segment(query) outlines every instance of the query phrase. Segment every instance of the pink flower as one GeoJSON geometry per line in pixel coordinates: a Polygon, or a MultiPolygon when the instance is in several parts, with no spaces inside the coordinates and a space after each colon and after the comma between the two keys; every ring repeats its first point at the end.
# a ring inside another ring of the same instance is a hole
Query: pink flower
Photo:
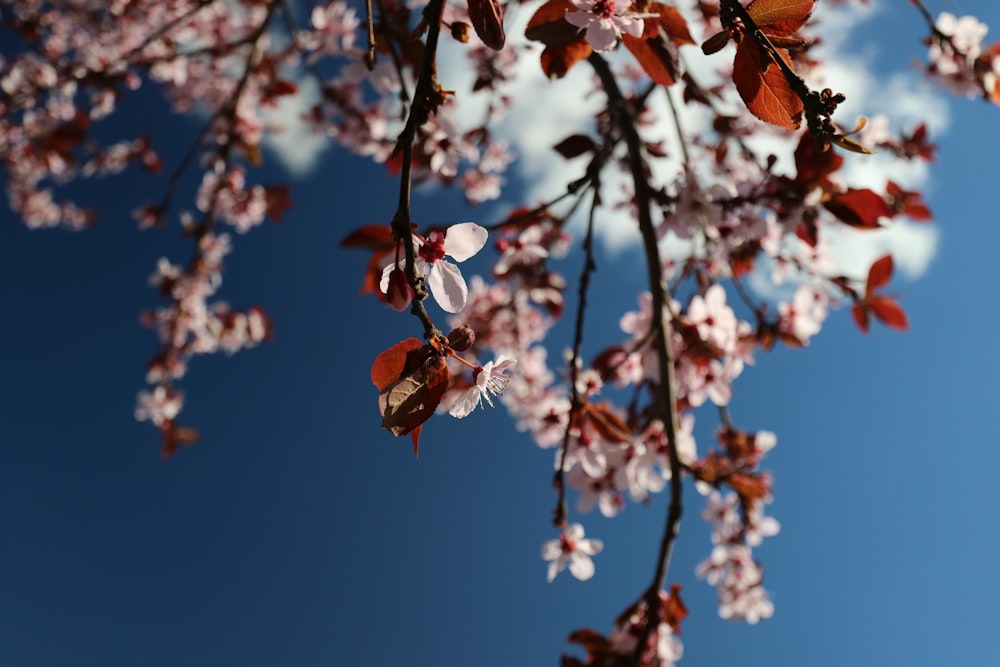
{"type": "Polygon", "coordinates": [[[614,49],[623,32],[637,38],[643,36],[644,16],[628,12],[632,0],[569,0],[578,10],[566,13],[565,20],[576,27],[586,30],[586,38],[595,51],[610,51],[614,49]]]}
{"type": "Polygon", "coordinates": [[[782,328],[800,341],[803,345],[808,344],[810,338],[819,332],[827,315],[827,301],[825,293],[805,285],[801,285],[797,290],[791,303],[781,302],[778,306],[782,328]]]}
{"type": "Polygon", "coordinates": [[[582,581],[590,579],[594,573],[594,566],[590,557],[599,553],[603,548],[602,540],[584,539],[584,528],[579,524],[572,524],[565,529],[559,539],[550,541],[544,544],[542,550],[542,558],[550,562],[547,577],[549,582],[553,581],[556,575],[568,566],[571,573],[574,577],[582,581]]]}
{"type": "MultiPolygon", "coordinates": [[[[475,223],[469,222],[450,226],[445,232],[431,232],[426,238],[415,234],[413,238],[418,273],[426,278],[431,293],[442,309],[452,314],[464,309],[468,294],[468,287],[458,267],[454,264],[443,260],[446,255],[462,263],[477,253],[486,243],[488,231],[475,223]]],[[[398,286],[393,295],[389,293],[391,277],[394,271],[401,271],[405,265],[405,260],[385,266],[380,283],[381,293],[396,297],[400,295],[398,286]]],[[[399,298],[392,298],[393,307],[400,311],[406,304],[398,305],[399,298]]]]}
{"type": "Polygon", "coordinates": [[[504,355],[500,355],[495,362],[489,362],[485,365],[476,369],[474,378],[475,384],[459,396],[451,406],[449,414],[457,418],[463,418],[472,412],[476,407],[481,405],[481,400],[485,399],[488,404],[493,407],[490,395],[498,396],[503,394],[510,380],[511,379],[503,374],[518,361],[508,358],[504,355]]]}
{"type": "Polygon", "coordinates": [[[737,337],[737,321],[734,313],[726,302],[726,291],[719,283],[709,287],[706,291],[704,297],[697,295],[693,297],[688,310],[688,318],[696,327],[700,338],[723,352],[730,352],[735,349],[737,337]]]}

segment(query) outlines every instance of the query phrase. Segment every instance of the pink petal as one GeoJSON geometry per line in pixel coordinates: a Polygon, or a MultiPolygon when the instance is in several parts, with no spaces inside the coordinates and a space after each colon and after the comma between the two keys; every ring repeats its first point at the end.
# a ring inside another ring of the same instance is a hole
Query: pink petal
{"type": "Polygon", "coordinates": [[[626,33],[636,38],[640,38],[643,34],[645,24],[643,20],[629,19],[619,19],[617,23],[622,32],[626,33]]]}
{"type": "Polygon", "coordinates": [[[467,300],[468,288],[458,266],[443,260],[434,263],[427,278],[428,284],[432,294],[442,309],[450,313],[457,313],[463,309],[467,300]]]}
{"type": "Polygon", "coordinates": [[[462,394],[456,399],[449,410],[449,414],[454,417],[460,419],[467,416],[479,405],[481,397],[481,393],[478,387],[473,387],[462,394]]]}
{"type": "Polygon", "coordinates": [[[581,11],[571,12],[567,11],[564,18],[570,24],[579,28],[587,28],[596,18],[593,13],[581,11]]]}
{"type": "Polygon", "coordinates": [[[488,231],[475,223],[462,223],[451,226],[447,229],[443,246],[444,252],[459,262],[465,261],[480,251],[486,243],[488,236],[488,231]]]}
{"type": "Polygon", "coordinates": [[[596,20],[587,27],[586,38],[596,52],[605,52],[613,50],[617,44],[618,34],[612,23],[607,20],[596,20]]]}

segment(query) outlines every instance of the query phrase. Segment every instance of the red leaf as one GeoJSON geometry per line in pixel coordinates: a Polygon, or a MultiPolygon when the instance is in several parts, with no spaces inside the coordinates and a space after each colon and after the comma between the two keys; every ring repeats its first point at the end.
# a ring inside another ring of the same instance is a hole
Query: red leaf
{"type": "Polygon", "coordinates": [[[890,207],[894,212],[903,214],[915,221],[927,221],[932,219],[932,213],[923,200],[919,192],[903,190],[899,185],[892,181],[888,181],[886,187],[886,193],[889,200],[890,207]]]}
{"type": "Polygon", "coordinates": [[[895,300],[890,297],[881,295],[877,295],[868,299],[870,308],[873,314],[886,325],[896,329],[904,330],[908,330],[908,319],[905,312],[902,308],[895,300]]]}
{"type": "Polygon", "coordinates": [[[422,429],[423,424],[419,424],[413,429],[410,434],[412,439],[414,451],[415,458],[419,458],[419,442],[420,436],[422,429]]]}
{"type": "Polygon", "coordinates": [[[795,93],[777,65],[763,60],[760,46],[750,36],[745,36],[738,45],[734,64],[733,79],[739,93],[750,112],[761,120],[788,129],[797,129],[800,125],[804,106],[801,99],[795,93]]]}
{"type": "Polygon", "coordinates": [[[745,473],[734,473],[726,478],[725,482],[745,501],[750,500],[750,501],[765,498],[770,494],[770,490],[764,480],[758,476],[745,473]]]}
{"type": "Polygon", "coordinates": [[[755,0],[747,8],[747,12],[760,28],[768,27],[767,33],[774,33],[787,35],[796,32],[805,22],[813,10],[814,0],[755,0]]]}
{"type": "Polygon", "coordinates": [[[851,310],[852,316],[860,330],[864,333],[867,334],[870,328],[869,317],[869,311],[865,304],[858,302],[853,305],[851,310]]]}
{"type": "Polygon", "coordinates": [[[379,397],[379,408],[383,417],[382,426],[397,436],[404,435],[411,432],[425,422],[434,412],[448,385],[449,371],[444,358],[439,354],[432,352],[423,357],[422,362],[395,382],[384,389],[379,397]]]}
{"type": "Polygon", "coordinates": [[[282,220],[284,212],[292,207],[292,202],[287,185],[264,185],[266,211],[266,215],[273,220],[279,222],[282,220]]]}
{"type": "Polygon", "coordinates": [[[374,224],[360,227],[346,236],[340,243],[341,247],[359,248],[374,251],[386,251],[394,249],[394,244],[390,225],[374,224]]]}
{"type": "Polygon", "coordinates": [[[538,8],[526,26],[525,35],[529,40],[538,41],[549,47],[556,47],[563,46],[575,41],[580,37],[579,29],[564,20],[566,12],[576,10],[576,7],[567,0],[550,0],[538,8]]]}
{"type": "Polygon", "coordinates": [[[541,55],[541,64],[543,72],[551,79],[556,79],[564,77],[569,69],[578,62],[590,56],[592,52],[592,48],[585,38],[581,37],[575,41],[559,46],[546,46],[541,55]]]}
{"type": "Polygon", "coordinates": [[[885,255],[874,262],[869,270],[866,283],[866,297],[871,296],[877,288],[884,286],[890,281],[894,266],[892,255],[885,255]]]}
{"type": "Polygon", "coordinates": [[[505,35],[503,25],[503,10],[498,0],[468,0],[468,8],[470,20],[476,33],[486,46],[496,51],[502,50],[505,42],[505,35]]]}
{"type": "Polygon", "coordinates": [[[612,412],[608,404],[588,404],[583,405],[585,413],[589,418],[589,423],[601,438],[609,442],[618,443],[628,442],[631,438],[631,433],[626,423],[616,414],[612,412]]]}
{"type": "Polygon", "coordinates": [[[650,26],[651,20],[646,20],[645,34],[653,34],[651,38],[637,38],[627,34],[623,34],[623,41],[625,46],[633,55],[646,73],[654,83],[665,86],[673,85],[676,80],[676,60],[674,56],[661,40],[658,33],[658,27],[651,31],[650,26]]]}
{"type": "Polygon", "coordinates": [[[196,428],[177,426],[173,420],[167,420],[160,427],[162,439],[161,454],[162,458],[167,459],[171,458],[176,452],[180,445],[192,446],[199,440],[199,434],[196,428]]]}
{"type": "Polygon", "coordinates": [[[371,379],[380,392],[384,391],[387,387],[401,378],[406,368],[408,353],[424,347],[423,343],[415,338],[408,338],[384,351],[377,356],[371,368],[371,379]]]}
{"type": "Polygon", "coordinates": [[[869,189],[849,189],[843,193],[834,194],[828,201],[824,202],[824,207],[845,224],[864,229],[874,229],[880,227],[879,218],[892,216],[892,211],[881,196],[869,189]]]}
{"type": "Polygon", "coordinates": [[[666,34],[671,40],[675,44],[679,46],[684,45],[695,45],[696,43],[690,33],[687,22],[683,15],[674,7],[655,2],[651,2],[646,12],[659,13],[659,22],[666,34]]]}
{"type": "Polygon", "coordinates": [[[805,132],[800,140],[795,152],[796,181],[809,186],[826,182],[828,176],[839,169],[844,161],[844,157],[831,150],[822,151],[816,140],[811,134],[805,132]]]}
{"type": "Polygon", "coordinates": [[[596,145],[592,139],[585,135],[575,134],[568,137],[553,147],[562,156],[567,159],[571,159],[596,150],[596,145]]]}
{"type": "Polygon", "coordinates": [[[662,614],[662,620],[671,626],[674,634],[681,635],[680,623],[687,617],[689,613],[680,596],[681,585],[674,583],[671,587],[669,595],[663,605],[662,614]]]}

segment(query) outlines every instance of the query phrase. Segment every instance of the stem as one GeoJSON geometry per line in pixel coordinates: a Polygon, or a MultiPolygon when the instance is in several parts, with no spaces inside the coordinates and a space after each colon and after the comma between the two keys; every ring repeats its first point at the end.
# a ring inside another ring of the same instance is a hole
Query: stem
{"type": "Polygon", "coordinates": [[[632,658],[633,665],[639,665],[651,635],[659,622],[659,594],[665,582],[674,543],[678,534],[682,512],[682,469],[676,448],[679,425],[673,359],[665,313],[669,302],[669,295],[662,277],[662,264],[651,212],[653,192],[648,180],[641,139],[636,128],[635,119],[606,61],[598,53],[593,53],[588,59],[600,79],[607,94],[612,123],[619,127],[627,147],[629,168],[634,183],[639,225],[647,267],[648,279],[652,297],[651,326],[655,338],[660,379],[660,385],[655,397],[655,413],[662,419],[669,444],[670,500],[652,582],[645,595],[647,605],[646,622],[632,658]]]}
{"type": "Polygon", "coordinates": [[[420,319],[424,326],[426,338],[440,335],[423,304],[428,292],[417,272],[411,234],[410,199],[411,195],[413,144],[418,129],[436,109],[438,102],[433,99],[441,94],[436,80],[435,67],[436,50],[439,37],[444,0],[431,0],[424,10],[424,18],[428,31],[425,44],[423,61],[414,96],[414,102],[410,109],[406,123],[398,138],[394,152],[400,152],[402,164],[398,206],[391,223],[394,234],[403,247],[406,258],[406,273],[407,279],[414,291],[411,313],[420,319]]]}
{"type": "Polygon", "coordinates": [[[595,176],[593,197],[588,218],[587,228],[583,244],[585,257],[578,288],[579,302],[577,306],[572,353],[569,372],[570,378],[571,406],[560,452],[559,465],[555,480],[555,485],[558,491],[558,500],[554,515],[553,523],[560,526],[564,525],[567,512],[565,498],[565,462],[574,421],[581,407],[581,402],[577,386],[578,372],[584,327],[584,320],[591,275],[597,268],[593,253],[593,235],[595,214],[599,198],[599,185],[595,176]]]}

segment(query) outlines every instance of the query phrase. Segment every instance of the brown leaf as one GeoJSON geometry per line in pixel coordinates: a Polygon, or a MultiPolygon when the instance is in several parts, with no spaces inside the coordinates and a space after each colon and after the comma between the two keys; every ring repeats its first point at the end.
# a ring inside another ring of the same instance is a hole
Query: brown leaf
{"type": "Polygon", "coordinates": [[[866,283],[866,297],[872,295],[875,290],[889,283],[894,268],[893,257],[891,254],[880,258],[873,263],[869,270],[866,283]]]}
{"type": "Polygon", "coordinates": [[[486,46],[496,51],[502,50],[505,42],[505,35],[503,25],[503,10],[498,0],[468,0],[468,8],[470,20],[476,33],[486,46]]]}
{"type": "Polygon", "coordinates": [[[564,18],[567,11],[573,11],[577,8],[567,0],[550,0],[538,8],[526,26],[525,35],[529,40],[538,41],[549,47],[560,47],[575,41],[580,37],[580,29],[566,22],[564,18]]]}
{"type": "Polygon", "coordinates": [[[380,392],[385,390],[388,386],[400,379],[405,371],[409,353],[424,347],[423,343],[415,338],[408,338],[377,355],[371,369],[371,379],[380,392]]]}
{"type": "Polygon", "coordinates": [[[695,45],[696,43],[690,33],[687,22],[683,15],[674,7],[655,2],[651,2],[648,11],[654,13],[659,13],[659,22],[666,34],[673,43],[679,46],[684,45],[695,45]]]}
{"type": "MultiPolygon", "coordinates": [[[[677,67],[676,58],[666,46],[658,34],[648,38],[643,37],[637,38],[627,34],[623,34],[623,43],[636,59],[639,64],[654,83],[665,86],[669,86],[676,82],[677,67]]],[[[647,20],[646,30],[648,34],[651,20],[647,20]]]]}
{"type": "Polygon", "coordinates": [[[434,412],[448,385],[449,373],[445,360],[440,354],[432,353],[425,357],[420,365],[383,390],[379,397],[379,406],[383,419],[382,426],[397,436],[408,434],[425,422],[434,412]]]}
{"type": "Polygon", "coordinates": [[[757,25],[769,34],[776,34],[789,35],[799,30],[809,17],[814,7],[814,0],[755,0],[747,8],[747,12],[757,25]]]}
{"type": "Polygon", "coordinates": [[[801,99],[793,90],[778,65],[763,59],[760,46],[752,38],[745,36],[738,45],[734,64],[733,79],[739,93],[750,112],[761,120],[788,129],[796,129],[800,126],[804,107],[801,99]]]}
{"type": "Polygon", "coordinates": [[[880,227],[879,218],[892,216],[892,211],[882,197],[870,189],[852,189],[832,195],[830,199],[823,204],[826,209],[843,222],[854,227],[865,229],[875,229],[880,227]]]}
{"type": "Polygon", "coordinates": [[[586,403],[583,408],[585,413],[589,418],[589,423],[601,438],[609,442],[620,443],[628,442],[631,438],[631,433],[625,421],[612,411],[609,405],[605,403],[599,404],[586,403]]]}
{"type": "Polygon", "coordinates": [[[902,330],[908,330],[908,319],[906,313],[898,303],[891,297],[881,295],[877,295],[869,298],[869,303],[872,313],[881,321],[888,326],[902,330]]]}
{"type": "Polygon", "coordinates": [[[559,46],[546,46],[541,55],[541,64],[543,72],[551,79],[556,79],[564,77],[570,68],[578,62],[589,57],[593,50],[585,38],[581,37],[575,41],[559,46]]]}
{"type": "Polygon", "coordinates": [[[566,159],[571,159],[596,150],[596,145],[592,139],[588,136],[580,134],[574,134],[561,141],[552,148],[566,159]]]}

